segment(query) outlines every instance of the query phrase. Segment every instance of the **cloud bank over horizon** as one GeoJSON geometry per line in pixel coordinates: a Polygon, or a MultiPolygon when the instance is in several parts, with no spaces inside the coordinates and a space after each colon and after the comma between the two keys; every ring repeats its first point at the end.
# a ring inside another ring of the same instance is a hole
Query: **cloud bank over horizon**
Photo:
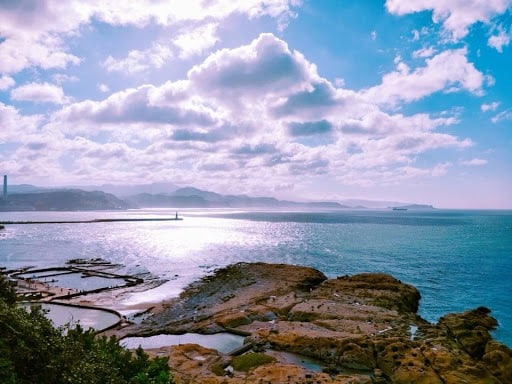
{"type": "Polygon", "coordinates": [[[510,56],[510,25],[512,0],[458,2],[428,0],[417,2],[394,0],[364,4],[330,5],[297,0],[237,1],[142,1],[108,4],[98,1],[24,1],[0,4],[0,171],[19,183],[61,185],[120,184],[167,181],[221,192],[332,200],[354,197],[422,202],[447,207],[512,208],[512,99],[508,92],[511,82],[504,64],[510,56]],[[381,20],[377,29],[371,18],[381,20]],[[351,36],[339,32],[342,25],[351,36]]]}

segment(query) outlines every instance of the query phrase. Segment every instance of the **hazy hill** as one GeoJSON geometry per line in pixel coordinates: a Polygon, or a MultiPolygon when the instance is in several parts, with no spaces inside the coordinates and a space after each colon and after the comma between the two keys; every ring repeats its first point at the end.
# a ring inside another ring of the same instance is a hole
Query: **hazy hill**
{"type": "Polygon", "coordinates": [[[69,189],[45,188],[27,184],[17,185],[10,185],[8,189],[9,197],[7,203],[0,201],[0,210],[104,210],[115,209],[160,207],[165,208],[236,208],[308,210],[326,210],[350,208],[389,209],[396,207],[410,209],[433,209],[432,205],[413,204],[400,202],[353,199],[349,199],[338,202],[297,202],[277,199],[272,197],[253,197],[245,195],[225,195],[192,187],[178,188],[175,184],[164,182],[140,185],[112,185],[92,186],[69,189]]]}
{"type": "Polygon", "coordinates": [[[178,186],[172,183],[164,182],[156,183],[134,185],[117,185],[109,184],[86,186],[80,186],[75,189],[80,189],[88,191],[101,191],[112,194],[121,198],[132,195],[145,193],[154,194],[166,194],[171,193],[178,189],[178,186]]]}
{"type": "Polygon", "coordinates": [[[155,194],[143,193],[134,195],[127,197],[127,201],[131,204],[141,207],[163,207],[188,208],[192,207],[203,208],[251,208],[274,209],[342,209],[348,207],[335,202],[308,202],[304,203],[280,200],[270,197],[252,197],[244,195],[224,195],[213,192],[201,190],[193,187],[185,187],[168,194],[155,194]]]}
{"type": "Polygon", "coordinates": [[[124,201],[119,199],[113,195],[98,191],[87,191],[72,189],[74,190],[60,190],[44,192],[20,193],[9,194],[7,200],[0,199],[0,210],[5,211],[57,211],[80,210],[111,210],[126,209],[130,206],[124,201]]]}

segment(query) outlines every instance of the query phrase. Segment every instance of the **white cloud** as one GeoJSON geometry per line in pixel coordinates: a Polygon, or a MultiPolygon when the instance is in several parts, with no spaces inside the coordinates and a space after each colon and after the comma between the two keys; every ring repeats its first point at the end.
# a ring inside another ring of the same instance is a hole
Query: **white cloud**
{"type": "Polygon", "coordinates": [[[46,36],[38,37],[32,39],[17,35],[8,38],[0,44],[0,57],[3,57],[0,61],[0,72],[11,74],[33,66],[40,67],[44,69],[58,68],[63,69],[69,64],[76,65],[80,63],[80,59],[76,56],[67,52],[63,46],[62,41],[58,38],[46,36]]]}
{"type": "Polygon", "coordinates": [[[199,65],[195,66],[188,72],[188,76],[196,90],[207,96],[216,97],[218,102],[241,106],[242,99],[255,100],[261,98],[270,98],[274,100],[280,95],[306,89],[313,79],[318,79],[316,67],[310,63],[298,52],[290,50],[285,42],[270,34],[262,34],[248,45],[232,49],[223,49],[211,55],[199,65]]]}
{"type": "Polygon", "coordinates": [[[427,48],[423,48],[419,50],[413,52],[412,55],[413,58],[426,58],[431,57],[438,51],[433,47],[429,47],[427,48]]]}
{"type": "Polygon", "coordinates": [[[395,105],[400,102],[409,102],[417,100],[436,92],[442,91],[449,92],[465,90],[475,94],[480,94],[486,79],[483,74],[476,69],[472,63],[468,62],[466,48],[444,51],[431,58],[426,60],[426,66],[411,71],[407,65],[402,62],[398,63],[396,71],[384,75],[380,85],[367,89],[364,93],[369,100],[382,104],[395,105]]]}
{"type": "Polygon", "coordinates": [[[28,101],[39,103],[45,103],[64,104],[68,102],[68,98],[66,97],[62,88],[58,86],[47,83],[30,83],[18,87],[11,90],[11,97],[13,100],[28,101]]]}
{"type": "Polygon", "coordinates": [[[445,0],[441,1],[433,0],[418,0],[414,1],[408,0],[386,0],[385,6],[390,13],[399,15],[403,15],[425,11],[433,11],[433,16],[432,18],[435,23],[442,23],[445,30],[450,34],[453,39],[457,40],[461,39],[467,35],[470,26],[478,22],[489,23],[493,16],[503,13],[506,9],[512,5],[512,0],[467,0],[463,1],[457,0],[445,0]]]}
{"type": "Polygon", "coordinates": [[[108,56],[106,60],[101,64],[110,72],[115,71],[125,73],[134,73],[146,71],[152,68],[161,68],[169,59],[173,57],[173,54],[169,47],[155,42],[150,48],[144,51],[136,50],[131,50],[128,54],[128,56],[122,59],[114,59],[112,56],[108,56]]]}
{"type": "Polygon", "coordinates": [[[371,34],[371,38],[374,42],[377,38],[377,32],[374,30],[372,30],[370,36],[371,34]]]}
{"type": "Polygon", "coordinates": [[[14,86],[15,84],[15,80],[11,77],[10,76],[2,75],[0,78],[0,90],[6,90],[14,86]]]}
{"type": "Polygon", "coordinates": [[[97,85],[97,87],[100,92],[105,93],[109,92],[110,89],[109,89],[108,85],[104,84],[105,83],[101,83],[97,85]]]}
{"type": "Polygon", "coordinates": [[[479,158],[473,158],[473,159],[461,162],[462,165],[474,166],[478,166],[487,164],[488,162],[487,160],[479,158]]]}
{"type": "MultiPolygon", "coordinates": [[[[417,177],[440,175],[448,169],[447,164],[415,169],[412,165],[417,157],[436,149],[464,149],[474,144],[469,140],[435,130],[459,123],[452,112],[437,118],[424,114],[408,116],[385,112],[371,100],[319,76],[315,66],[299,52],[291,50],[285,42],[271,34],[263,34],[249,44],[216,52],[191,69],[187,78],[158,85],[145,85],[113,93],[101,101],[85,100],[68,104],[52,114],[40,130],[40,137],[35,137],[19,151],[15,160],[27,165],[25,170],[36,171],[27,158],[35,158],[46,167],[43,173],[54,170],[74,180],[120,181],[135,175],[150,180],[166,179],[198,185],[197,179],[205,186],[239,183],[247,190],[274,191],[276,186],[293,184],[301,188],[300,176],[307,175],[309,181],[322,176],[354,184],[388,182],[417,177]],[[42,136],[59,133],[58,144],[51,144],[42,136]],[[59,162],[64,163],[69,171],[58,171],[59,162]],[[44,147],[51,156],[43,159],[44,147]]],[[[415,73],[398,60],[397,65],[404,76],[415,73]]]]}
{"type": "Polygon", "coordinates": [[[180,49],[179,57],[186,58],[196,55],[198,55],[213,47],[219,40],[216,34],[218,25],[213,23],[208,23],[182,33],[173,39],[173,43],[180,49]]]}
{"type": "Polygon", "coordinates": [[[500,29],[497,35],[492,35],[488,40],[488,45],[491,47],[495,48],[498,52],[502,53],[503,51],[503,47],[509,45],[511,38],[512,37],[510,32],[505,32],[504,30],[500,29]]]}
{"type": "Polygon", "coordinates": [[[342,78],[336,78],[334,84],[336,87],[340,87],[341,88],[345,86],[345,80],[342,78]]]}
{"type": "Polygon", "coordinates": [[[491,119],[492,122],[496,124],[497,123],[504,121],[512,120],[512,110],[508,109],[510,110],[506,110],[499,113],[491,119]]]}
{"type": "MultiPolygon", "coordinates": [[[[111,1],[91,0],[86,2],[79,0],[56,1],[52,0],[41,0],[35,1],[28,0],[11,2],[0,6],[0,35],[5,39],[0,46],[0,72],[8,74],[16,73],[30,67],[40,67],[44,69],[57,68],[64,68],[71,64],[77,65],[81,62],[80,58],[71,53],[66,38],[78,35],[83,27],[97,21],[117,26],[125,26],[129,25],[141,28],[151,23],[155,23],[162,26],[180,25],[186,22],[205,22],[210,23],[214,20],[222,20],[233,14],[243,14],[250,18],[269,16],[275,18],[282,26],[287,18],[294,16],[294,8],[301,5],[299,0],[218,0],[206,2],[202,0],[170,0],[111,1]]],[[[139,62],[141,58],[135,57],[134,61],[139,62]]],[[[137,68],[137,66],[128,66],[128,68],[137,68]]],[[[136,51],[133,55],[138,56],[136,51]]]]}
{"type": "Polygon", "coordinates": [[[7,142],[14,141],[18,142],[23,139],[26,139],[27,135],[37,130],[42,119],[41,115],[23,116],[17,109],[12,106],[6,105],[0,102],[0,125],[3,129],[0,129],[0,142],[7,142]]]}
{"type": "Polygon", "coordinates": [[[78,82],[79,80],[79,78],[75,76],[71,76],[66,74],[60,74],[60,73],[52,76],[52,79],[58,84],[66,83],[67,82],[71,83],[78,82]]]}
{"type": "Polygon", "coordinates": [[[499,107],[500,103],[498,102],[494,102],[487,104],[485,103],[481,105],[481,110],[484,112],[490,111],[494,111],[499,107]]]}

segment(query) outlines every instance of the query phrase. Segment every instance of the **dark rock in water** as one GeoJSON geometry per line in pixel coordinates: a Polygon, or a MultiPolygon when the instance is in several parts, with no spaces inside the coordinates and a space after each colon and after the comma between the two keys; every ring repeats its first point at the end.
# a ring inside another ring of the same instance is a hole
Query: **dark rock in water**
{"type": "Polygon", "coordinates": [[[180,298],[165,304],[165,310],[151,317],[140,325],[127,328],[123,332],[134,334],[174,333],[191,332],[210,333],[234,329],[238,332],[251,335],[246,338],[259,351],[271,350],[290,352],[317,359],[325,365],[325,372],[311,371],[302,366],[277,358],[276,362],[259,366],[245,372],[231,371],[229,380],[222,376],[223,368],[230,365],[230,357],[213,350],[191,345],[171,347],[167,350],[176,380],[180,383],[380,383],[512,383],[512,350],[493,339],[489,332],[497,326],[496,320],[490,316],[490,310],[484,307],[458,314],[447,314],[436,324],[429,324],[416,313],[420,297],[417,289],[386,274],[369,273],[328,280],[322,273],[313,269],[300,266],[240,263],[222,269],[187,288],[180,298]]]}

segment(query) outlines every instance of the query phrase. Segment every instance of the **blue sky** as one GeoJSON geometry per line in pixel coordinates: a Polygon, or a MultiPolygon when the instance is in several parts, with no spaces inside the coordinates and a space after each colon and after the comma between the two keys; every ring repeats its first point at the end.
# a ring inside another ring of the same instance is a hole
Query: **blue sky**
{"type": "Polygon", "coordinates": [[[354,198],[424,203],[446,208],[512,208],[512,77],[509,70],[512,57],[512,0],[392,0],[338,1],[260,0],[114,1],[0,0],[0,173],[8,174],[10,182],[51,186],[149,183],[167,181],[225,193],[239,193],[299,200],[339,200],[354,198]]]}

